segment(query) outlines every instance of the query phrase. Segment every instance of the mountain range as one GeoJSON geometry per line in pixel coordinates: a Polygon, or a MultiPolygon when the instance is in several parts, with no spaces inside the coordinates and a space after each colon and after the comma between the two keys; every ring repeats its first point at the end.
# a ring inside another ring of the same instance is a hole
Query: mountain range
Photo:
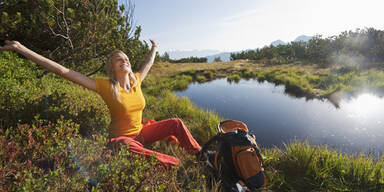
{"type": "MultiPolygon", "coordinates": [[[[221,52],[218,50],[206,49],[208,50],[196,50],[182,51],[178,50],[172,51],[167,52],[169,55],[171,59],[177,59],[191,57],[207,57],[207,61],[209,62],[213,62],[215,58],[220,57],[220,59],[224,62],[230,61],[230,56],[231,52],[221,52]]],[[[299,36],[293,40],[293,42],[297,42],[301,41],[306,42],[313,38],[312,36],[301,35],[299,36]]],[[[269,44],[275,46],[282,45],[286,45],[290,42],[285,42],[281,40],[277,40],[272,42],[269,44]]],[[[242,51],[237,51],[240,52],[242,51]]]]}
{"type": "MultiPolygon", "coordinates": [[[[312,36],[301,35],[294,39],[293,42],[297,42],[301,41],[306,42],[310,40],[311,38],[312,40],[312,36]]],[[[278,40],[271,42],[270,46],[271,45],[275,46],[282,45],[286,45],[290,42],[285,42],[281,40],[278,40]]]]}
{"type": "Polygon", "coordinates": [[[211,55],[217,54],[221,52],[218,50],[206,49],[208,50],[189,50],[185,51],[177,50],[169,51],[167,52],[169,55],[171,59],[178,59],[192,57],[205,57],[211,55]]]}

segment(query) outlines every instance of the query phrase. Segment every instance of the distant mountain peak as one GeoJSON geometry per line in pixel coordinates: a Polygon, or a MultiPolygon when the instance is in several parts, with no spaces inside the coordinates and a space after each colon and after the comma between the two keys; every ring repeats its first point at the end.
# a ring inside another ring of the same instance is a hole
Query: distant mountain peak
{"type": "Polygon", "coordinates": [[[207,62],[213,62],[216,57],[217,59],[217,57],[221,59],[221,61],[226,62],[230,61],[230,54],[232,53],[228,52],[222,52],[214,55],[212,55],[205,57],[207,58],[207,62]]]}
{"type": "MultiPolygon", "coordinates": [[[[299,41],[306,42],[307,42],[314,37],[311,36],[301,35],[297,37],[291,42],[301,42],[299,41]]],[[[280,40],[278,40],[271,42],[270,46],[271,45],[277,47],[277,46],[282,45],[287,45],[288,43],[283,41],[279,39],[280,40]]]]}
{"type": "Polygon", "coordinates": [[[293,42],[297,42],[301,41],[306,42],[313,38],[312,36],[301,35],[297,37],[293,42]]]}
{"type": "Polygon", "coordinates": [[[220,53],[220,51],[218,50],[208,49],[204,50],[200,50],[194,49],[196,50],[175,50],[167,51],[171,59],[178,59],[192,57],[205,57],[211,55],[220,53]]]}
{"type": "Polygon", "coordinates": [[[287,43],[279,39],[280,40],[278,40],[271,42],[271,45],[274,46],[282,45],[286,45],[287,43]]]}

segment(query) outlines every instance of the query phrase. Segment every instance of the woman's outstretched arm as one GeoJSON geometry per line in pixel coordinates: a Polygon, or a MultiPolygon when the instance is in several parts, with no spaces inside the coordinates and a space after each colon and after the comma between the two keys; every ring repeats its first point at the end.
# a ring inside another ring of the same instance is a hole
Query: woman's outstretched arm
{"type": "Polygon", "coordinates": [[[4,46],[0,46],[0,50],[10,50],[15,51],[23,55],[29,59],[40,65],[48,70],[65,78],[80,85],[93,91],[96,91],[96,84],[95,80],[80,73],[67,68],[57,63],[34,52],[16,41],[10,41],[6,40],[4,46]]]}
{"type": "Polygon", "coordinates": [[[152,45],[151,51],[150,51],[149,55],[148,55],[146,60],[142,67],[140,68],[139,72],[141,76],[141,79],[144,80],[144,79],[148,73],[154,62],[154,61],[156,54],[158,45],[154,40],[150,40],[150,41],[152,45]]]}

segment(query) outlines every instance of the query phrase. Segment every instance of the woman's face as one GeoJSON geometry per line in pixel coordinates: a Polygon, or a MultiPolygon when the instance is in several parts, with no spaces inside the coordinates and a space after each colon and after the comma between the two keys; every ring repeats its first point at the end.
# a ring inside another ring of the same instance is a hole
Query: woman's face
{"type": "Polygon", "coordinates": [[[129,59],[126,54],[122,53],[119,52],[114,55],[111,62],[113,70],[115,73],[116,74],[124,74],[128,73],[132,71],[130,61],[129,63],[129,59]]]}

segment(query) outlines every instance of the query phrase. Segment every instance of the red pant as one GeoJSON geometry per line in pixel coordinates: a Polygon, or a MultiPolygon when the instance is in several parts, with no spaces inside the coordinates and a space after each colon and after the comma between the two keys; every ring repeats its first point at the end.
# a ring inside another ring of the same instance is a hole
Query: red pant
{"type": "Polygon", "coordinates": [[[149,156],[155,154],[157,159],[161,164],[167,168],[178,165],[179,160],[175,157],[157,152],[144,148],[142,144],[150,144],[156,141],[174,136],[177,138],[173,140],[179,143],[181,147],[187,150],[190,154],[194,154],[201,150],[200,146],[192,136],[188,129],[184,124],[181,119],[177,118],[173,118],[164,120],[143,125],[143,127],[140,133],[135,135],[121,136],[116,137],[109,140],[112,145],[116,145],[124,144],[129,145],[129,151],[139,154],[143,154],[149,156]]]}

